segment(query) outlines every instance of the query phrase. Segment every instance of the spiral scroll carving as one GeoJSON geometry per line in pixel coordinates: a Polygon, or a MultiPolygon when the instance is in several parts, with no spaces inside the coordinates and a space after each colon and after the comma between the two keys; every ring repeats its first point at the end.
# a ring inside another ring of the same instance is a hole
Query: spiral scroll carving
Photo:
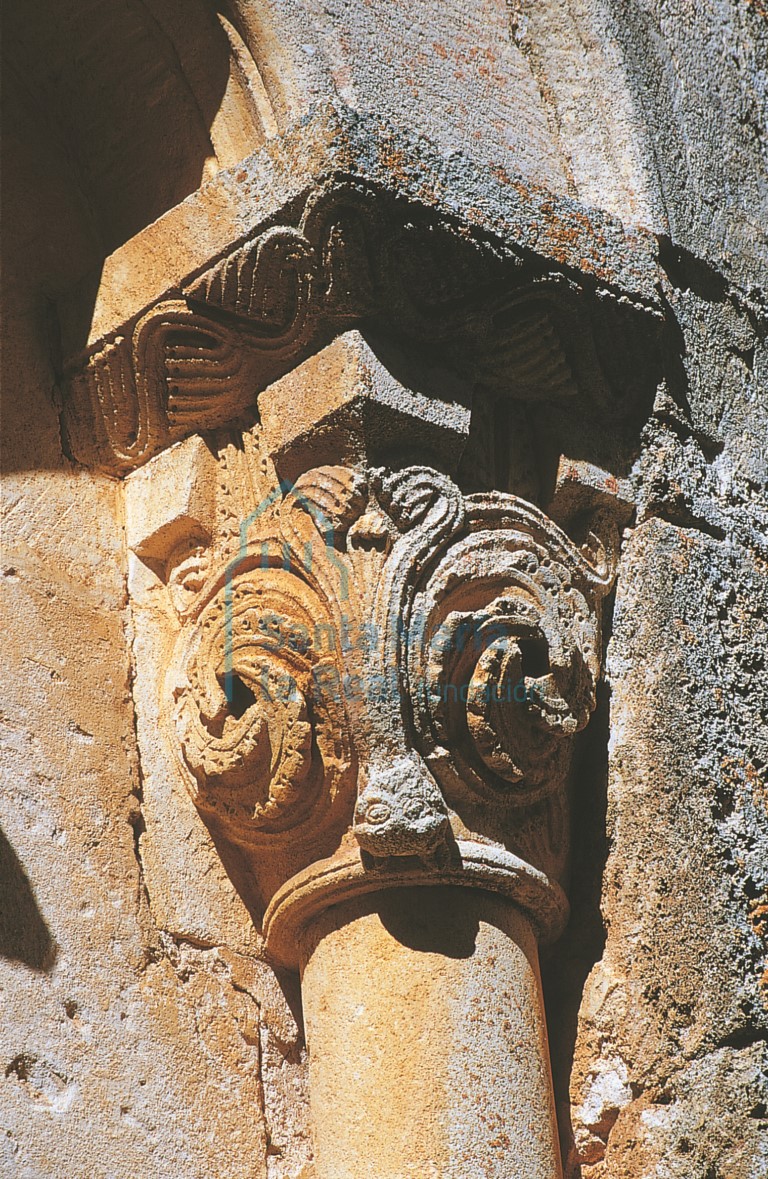
{"type": "Polygon", "coordinates": [[[192,780],[191,787],[196,805],[216,818],[239,842],[297,828],[310,818],[315,829],[351,786],[352,757],[346,717],[336,684],[332,654],[317,649],[314,636],[321,609],[310,590],[293,573],[278,569],[245,571],[212,597],[200,612],[177,660],[174,720],[178,752],[192,780]]]}
{"type": "Polygon", "coordinates": [[[570,738],[586,725],[594,706],[600,663],[600,635],[594,601],[604,590],[605,570],[592,567],[566,536],[532,506],[508,497],[508,519],[498,528],[498,503],[474,504],[468,533],[452,546],[434,570],[420,598],[420,613],[410,647],[410,681],[413,691],[416,726],[423,733],[431,765],[449,798],[468,793],[517,805],[530,804],[559,788],[568,770],[570,738]]]}

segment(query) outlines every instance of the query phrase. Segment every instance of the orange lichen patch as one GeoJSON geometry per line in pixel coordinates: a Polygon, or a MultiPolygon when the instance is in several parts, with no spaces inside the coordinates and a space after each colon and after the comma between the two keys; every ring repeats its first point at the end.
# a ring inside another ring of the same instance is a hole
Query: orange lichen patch
{"type": "Polygon", "coordinates": [[[750,903],[749,914],[750,923],[756,935],[763,940],[768,941],[768,899],[764,900],[756,900],[750,903]]]}
{"type": "Polygon", "coordinates": [[[745,776],[750,785],[755,789],[760,789],[765,790],[765,783],[756,767],[751,762],[747,762],[745,768],[745,776]]]}
{"type": "Polygon", "coordinates": [[[764,806],[768,811],[768,783],[756,770],[753,785],[753,793],[752,795],[755,806],[764,806]]]}
{"type": "Polygon", "coordinates": [[[409,161],[405,151],[395,146],[391,139],[387,139],[382,142],[378,152],[379,161],[391,174],[393,180],[397,183],[404,185],[408,184],[410,177],[409,161]]]}
{"type": "Polygon", "coordinates": [[[768,562],[755,553],[754,552],[751,556],[752,561],[757,572],[762,574],[768,576],[768,562]]]}
{"type": "Polygon", "coordinates": [[[754,802],[768,797],[768,786],[758,770],[750,761],[740,758],[724,757],[721,762],[721,768],[726,781],[736,790],[743,792],[745,787],[751,788],[754,802]]]}
{"type": "Polygon", "coordinates": [[[501,183],[508,185],[513,183],[512,179],[506,169],[502,165],[494,164],[490,169],[495,178],[501,183]]]}
{"type": "Polygon", "coordinates": [[[743,782],[743,765],[740,759],[736,759],[731,757],[724,757],[721,761],[721,769],[726,780],[729,784],[736,787],[740,787],[743,782]]]}
{"type": "Polygon", "coordinates": [[[698,645],[700,640],[687,624],[679,619],[675,619],[674,625],[678,633],[684,642],[690,645],[698,645]]]}
{"type": "MultiPolygon", "coordinates": [[[[762,897],[754,900],[750,903],[748,910],[748,918],[753,932],[768,951],[768,893],[764,893],[762,897]]],[[[758,985],[763,1002],[768,1006],[768,959],[766,957],[758,985]]]]}
{"type": "Polygon", "coordinates": [[[768,1005],[768,965],[762,974],[759,986],[761,992],[761,996],[767,1007],[768,1005]]]}

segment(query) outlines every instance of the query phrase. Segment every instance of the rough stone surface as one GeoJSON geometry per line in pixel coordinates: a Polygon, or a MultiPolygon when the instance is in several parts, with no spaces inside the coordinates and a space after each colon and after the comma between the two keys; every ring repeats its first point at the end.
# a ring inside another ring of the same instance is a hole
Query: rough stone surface
{"type": "MultiPolygon", "coordinates": [[[[120,482],[76,463],[61,423],[64,363],[121,335],[156,301],[181,297],[224,256],[276,224],[296,226],[308,196],[336,175],[364,177],[402,207],[427,209],[467,240],[508,244],[511,264],[576,294],[588,317],[530,360],[524,331],[461,369],[459,384],[475,383],[461,491],[515,493],[549,511],[554,471],[581,463],[603,499],[620,500],[624,535],[613,607],[604,613],[605,680],[574,764],[570,882],[571,926],[542,959],[564,1171],[567,1179],[762,1179],[768,1171],[768,709],[766,686],[768,591],[768,20],[763,0],[649,0],[630,6],[615,0],[479,0],[410,6],[294,0],[55,4],[36,0],[4,14],[3,375],[3,680],[0,838],[0,1171],[27,1179],[155,1176],[159,1179],[312,1179],[309,1079],[297,977],[268,963],[248,866],[216,840],[190,798],[161,734],[163,672],[176,627],[163,578],[175,543],[200,542],[217,529],[194,472],[164,503],[148,467],[120,482]],[[570,373],[548,396],[544,376],[527,402],[502,374],[562,364],[570,373]],[[613,298],[631,325],[644,316],[657,325],[632,351],[610,328],[613,298]],[[595,333],[595,358],[580,362],[577,344],[595,333]],[[589,372],[613,392],[601,404],[589,372]]],[[[390,534],[367,513],[364,543],[375,550],[390,534]]],[[[444,341],[419,359],[427,366],[452,363],[444,341]]],[[[578,512],[556,519],[578,536],[578,512]]],[[[559,335],[557,315],[535,331],[559,335]]],[[[442,390],[455,418],[461,397],[442,390]]]]}
{"type": "Polygon", "coordinates": [[[416,889],[388,895],[382,902],[333,907],[307,932],[302,982],[309,1049],[319,1175],[335,1179],[398,1179],[433,1172],[450,1179],[549,1179],[558,1173],[554,1111],[549,1093],[548,1066],[539,1046],[546,1037],[539,987],[536,945],[527,921],[503,902],[488,903],[483,894],[435,888],[425,900],[416,889]],[[376,961],[375,975],[359,969],[359,961],[376,961]],[[531,1119],[528,1095],[532,1095],[540,1116],[531,1119]],[[373,1126],[368,1114],[378,1111],[373,1126]]]}
{"type": "Polygon", "coordinates": [[[160,935],[150,916],[136,841],[142,822],[127,647],[122,508],[119,487],[69,466],[60,456],[54,414],[44,401],[51,375],[38,360],[26,321],[16,318],[4,352],[7,374],[28,409],[37,405],[38,432],[32,440],[27,424],[5,413],[5,440],[33,469],[4,478],[3,570],[5,611],[0,939],[2,954],[2,1157],[4,1174],[30,1177],[64,1175],[259,1175],[266,1172],[259,1067],[259,990],[246,971],[239,988],[232,981],[238,966],[160,935]],[[243,1107],[254,1109],[256,1117],[243,1118],[243,1107]]]}
{"type": "Polygon", "coordinates": [[[607,939],[604,953],[586,980],[571,1086],[575,1149],[586,1174],[692,1174],[757,1175],[767,1162],[764,1093],[766,1081],[766,944],[762,916],[766,895],[768,852],[765,827],[765,684],[755,684],[752,669],[765,661],[765,562],[739,547],[652,518],[638,528],[626,548],[608,659],[611,728],[607,826],[609,846],[601,899],[607,939]],[[714,1125],[702,1133],[710,1107],[714,1125]]]}

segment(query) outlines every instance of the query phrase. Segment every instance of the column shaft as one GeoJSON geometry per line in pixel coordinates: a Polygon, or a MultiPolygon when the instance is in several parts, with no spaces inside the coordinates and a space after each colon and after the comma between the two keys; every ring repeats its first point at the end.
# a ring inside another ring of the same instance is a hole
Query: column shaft
{"type": "Polygon", "coordinates": [[[395,889],[331,907],[307,930],[303,946],[302,991],[310,1057],[310,1075],[318,1179],[559,1179],[560,1169],[536,942],[527,918],[507,900],[469,888],[438,886],[395,889]]]}

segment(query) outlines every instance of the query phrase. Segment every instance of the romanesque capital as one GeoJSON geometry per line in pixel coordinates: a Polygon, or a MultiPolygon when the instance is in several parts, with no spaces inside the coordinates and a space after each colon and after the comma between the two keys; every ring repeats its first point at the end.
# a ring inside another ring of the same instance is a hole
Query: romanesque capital
{"type": "Polygon", "coordinates": [[[421,407],[425,395],[398,383],[359,331],[351,329],[262,393],[260,424],[189,440],[159,456],[129,480],[129,545],[163,587],[174,621],[162,695],[163,734],[196,807],[217,835],[246,851],[263,905],[268,948],[280,963],[297,966],[302,929],[327,905],[382,888],[456,883],[501,893],[521,906],[545,940],[557,935],[568,913],[562,886],[568,862],[568,792],[573,740],[592,715],[601,659],[600,602],[613,583],[617,525],[609,510],[594,506],[578,543],[537,506],[511,493],[463,493],[448,471],[470,426],[458,389],[444,389],[428,416],[421,407]],[[410,436],[418,437],[422,463],[407,462],[410,436]]]}

